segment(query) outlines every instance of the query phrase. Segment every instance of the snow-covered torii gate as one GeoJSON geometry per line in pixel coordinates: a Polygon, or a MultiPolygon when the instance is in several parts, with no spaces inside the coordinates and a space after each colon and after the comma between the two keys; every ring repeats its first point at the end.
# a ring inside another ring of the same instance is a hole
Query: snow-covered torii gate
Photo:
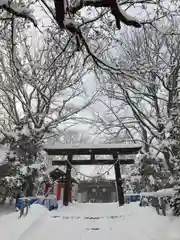
{"type": "Polygon", "coordinates": [[[122,164],[133,164],[135,159],[131,158],[119,159],[119,155],[127,155],[137,154],[141,147],[139,144],[102,144],[98,145],[94,144],[81,144],[77,145],[67,144],[55,144],[53,145],[48,145],[44,146],[44,149],[49,156],[66,156],[68,160],[53,160],[51,165],[66,165],[66,175],[63,200],[63,204],[66,206],[68,205],[69,195],[71,180],[71,170],[73,165],[114,165],[115,175],[116,180],[117,194],[119,205],[121,207],[124,203],[124,196],[121,177],[120,166],[122,164]],[[72,158],[79,155],[89,155],[91,159],[78,160],[72,158]],[[95,157],[99,155],[112,155],[112,159],[102,159],[100,160],[95,157]]]}

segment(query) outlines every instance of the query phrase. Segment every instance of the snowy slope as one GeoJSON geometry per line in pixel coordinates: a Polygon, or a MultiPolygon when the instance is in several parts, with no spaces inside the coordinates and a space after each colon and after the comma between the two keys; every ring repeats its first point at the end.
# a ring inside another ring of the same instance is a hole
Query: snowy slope
{"type": "Polygon", "coordinates": [[[7,240],[57,240],[55,239],[68,240],[72,239],[75,240],[111,240],[121,239],[126,240],[180,240],[180,219],[178,218],[158,216],[154,210],[151,207],[141,208],[136,204],[129,204],[120,208],[115,204],[111,203],[109,204],[76,204],[61,208],[57,211],[53,211],[49,214],[44,213],[35,218],[35,211],[30,212],[26,218],[19,220],[12,215],[11,225],[8,225],[9,229],[7,236],[4,234],[7,222],[5,221],[0,221],[0,231],[3,232],[0,239],[7,240]],[[13,234],[10,234],[11,230],[13,234]]]}
{"type": "Polygon", "coordinates": [[[0,239],[3,240],[18,240],[22,239],[23,240],[23,234],[26,234],[26,230],[27,231],[32,228],[34,228],[34,224],[36,226],[42,222],[42,219],[45,219],[46,216],[49,216],[49,211],[45,208],[39,205],[33,205],[30,210],[28,216],[29,217],[23,217],[19,219],[19,212],[15,212],[2,216],[0,216],[0,239]]]}

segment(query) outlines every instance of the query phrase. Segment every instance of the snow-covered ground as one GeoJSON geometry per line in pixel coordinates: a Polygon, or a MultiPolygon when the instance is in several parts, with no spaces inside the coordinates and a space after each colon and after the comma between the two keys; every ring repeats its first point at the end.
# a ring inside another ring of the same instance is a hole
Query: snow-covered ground
{"type": "Polygon", "coordinates": [[[159,216],[156,213],[151,207],[139,207],[137,203],[128,204],[122,207],[118,207],[117,204],[110,203],[108,204],[73,204],[68,207],[58,208],[60,210],[49,212],[41,206],[35,205],[31,207],[29,214],[25,217],[18,219],[18,213],[13,213],[0,217],[0,239],[5,240],[55,240],[59,239],[64,240],[111,240],[120,240],[118,239],[128,240],[180,240],[180,218],[159,216]]]}
{"type": "Polygon", "coordinates": [[[26,217],[19,218],[19,212],[15,212],[0,216],[0,239],[3,240],[17,240],[24,239],[23,235],[27,232],[34,228],[34,226],[38,226],[39,223],[43,221],[41,220],[44,219],[44,216],[49,216],[49,212],[45,207],[38,205],[33,205],[30,210],[28,216],[26,217]]]}
{"type": "Polygon", "coordinates": [[[9,204],[0,204],[0,220],[2,216],[12,213],[15,211],[14,206],[12,206],[9,204]]]}

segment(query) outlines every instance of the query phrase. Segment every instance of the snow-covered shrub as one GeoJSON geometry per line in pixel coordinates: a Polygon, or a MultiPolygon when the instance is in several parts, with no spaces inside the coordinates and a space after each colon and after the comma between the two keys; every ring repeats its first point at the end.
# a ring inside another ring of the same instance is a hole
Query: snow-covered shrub
{"type": "Polygon", "coordinates": [[[27,162],[25,158],[23,162],[23,157],[19,157],[13,153],[14,154],[8,153],[7,156],[9,163],[9,167],[5,177],[1,178],[0,183],[0,185],[3,190],[3,197],[2,202],[4,202],[7,197],[14,198],[19,194],[23,195],[28,196],[36,195],[40,190],[41,184],[44,178],[44,173],[45,167],[43,162],[42,159],[36,158],[29,162],[35,162],[31,164],[27,162]],[[11,154],[13,157],[13,162],[12,159],[11,154]]]}

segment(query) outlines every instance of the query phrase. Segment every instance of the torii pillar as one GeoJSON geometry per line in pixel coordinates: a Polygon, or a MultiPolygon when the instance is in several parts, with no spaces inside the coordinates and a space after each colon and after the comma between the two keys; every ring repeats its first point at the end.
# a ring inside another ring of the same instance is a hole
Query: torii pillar
{"type": "Polygon", "coordinates": [[[115,171],[116,185],[117,193],[118,203],[119,201],[119,206],[125,205],[124,204],[124,194],[122,184],[121,174],[120,169],[120,164],[118,160],[117,162],[118,158],[118,154],[113,154],[113,158],[115,161],[114,169],[115,171]]]}
{"type": "MultiPolygon", "coordinates": [[[[68,206],[70,196],[71,188],[71,168],[72,168],[69,163],[67,163],[66,168],[65,180],[64,187],[63,205],[66,206],[68,206]]],[[[72,159],[72,155],[68,155],[68,160],[70,163],[72,159]]]]}

